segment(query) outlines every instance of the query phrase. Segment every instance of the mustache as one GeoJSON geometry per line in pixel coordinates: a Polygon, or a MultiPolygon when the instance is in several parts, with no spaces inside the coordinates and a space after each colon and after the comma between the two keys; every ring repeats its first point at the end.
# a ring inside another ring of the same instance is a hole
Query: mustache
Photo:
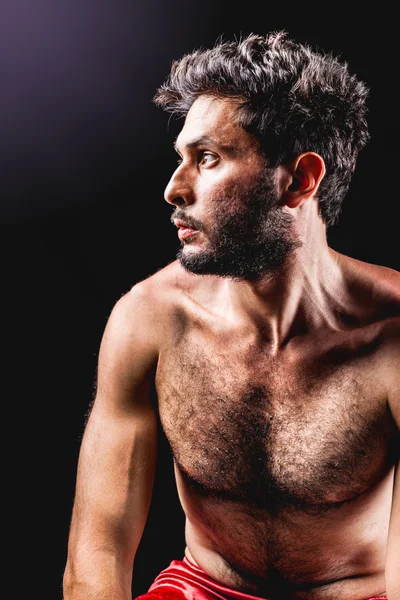
{"type": "Polygon", "coordinates": [[[202,231],[202,224],[197,220],[191,217],[186,215],[185,212],[179,209],[176,209],[172,214],[170,218],[171,223],[174,224],[175,219],[176,220],[181,220],[185,222],[188,226],[199,231],[202,231]]]}

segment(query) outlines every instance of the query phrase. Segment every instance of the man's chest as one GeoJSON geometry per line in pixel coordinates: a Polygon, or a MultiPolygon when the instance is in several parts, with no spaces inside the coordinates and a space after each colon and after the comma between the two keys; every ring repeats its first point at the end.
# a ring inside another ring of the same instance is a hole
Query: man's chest
{"type": "Polygon", "coordinates": [[[163,356],[157,372],[157,391],[161,421],[176,461],[188,484],[200,494],[250,501],[260,507],[270,507],[272,502],[287,503],[299,506],[343,501],[363,492],[377,480],[393,461],[394,428],[386,408],[384,393],[374,362],[366,352],[353,356],[339,352],[299,356],[293,361],[284,356],[271,358],[261,347],[199,342],[186,338],[163,356]]]}

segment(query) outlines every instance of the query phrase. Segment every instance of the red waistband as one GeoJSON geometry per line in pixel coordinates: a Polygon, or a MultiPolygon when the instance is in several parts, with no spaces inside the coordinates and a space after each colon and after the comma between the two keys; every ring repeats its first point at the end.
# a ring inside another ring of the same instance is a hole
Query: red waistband
{"type": "Polygon", "coordinates": [[[149,589],[149,592],[154,591],[162,591],[163,588],[166,589],[183,592],[182,598],[201,600],[266,600],[266,599],[240,592],[227,587],[220,584],[210,577],[199,567],[184,556],[182,560],[175,560],[171,562],[169,566],[158,575],[149,589]]]}
{"type": "MultiPolygon", "coordinates": [[[[193,563],[184,555],[183,560],[175,560],[157,576],[146,594],[136,597],[136,600],[146,600],[171,599],[182,600],[186,599],[191,600],[268,600],[268,599],[255,596],[240,592],[227,587],[220,584],[210,577],[199,567],[193,563]]],[[[366,599],[369,600],[387,600],[386,596],[377,596],[366,599]]]]}

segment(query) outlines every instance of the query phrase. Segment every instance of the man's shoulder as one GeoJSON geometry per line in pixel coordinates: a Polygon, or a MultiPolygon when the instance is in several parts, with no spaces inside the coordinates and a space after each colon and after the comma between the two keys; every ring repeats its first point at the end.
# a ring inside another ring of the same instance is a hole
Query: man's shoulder
{"type": "Polygon", "coordinates": [[[363,316],[361,320],[365,326],[357,330],[364,332],[365,339],[371,340],[371,333],[377,342],[377,361],[374,361],[374,377],[382,383],[390,399],[391,410],[397,415],[396,419],[400,426],[400,398],[399,394],[400,378],[400,372],[398,367],[400,359],[400,272],[395,269],[382,265],[360,261],[355,259],[349,259],[347,262],[346,279],[352,295],[363,312],[363,316]]]}
{"type": "Polygon", "coordinates": [[[177,259],[159,269],[136,283],[125,293],[121,297],[116,304],[115,308],[120,304],[125,306],[128,310],[133,311],[137,314],[166,316],[169,312],[182,302],[185,297],[190,294],[197,286],[201,285],[200,278],[186,271],[181,265],[177,259]]]}
{"type": "Polygon", "coordinates": [[[169,264],[139,281],[133,285],[116,300],[110,312],[105,331],[105,339],[112,340],[129,348],[134,344],[136,348],[140,344],[156,353],[168,329],[167,324],[181,302],[180,297],[180,289],[183,285],[182,280],[185,276],[181,271],[181,267],[175,262],[169,264]]]}
{"type": "Polygon", "coordinates": [[[373,262],[369,262],[358,258],[349,256],[342,254],[336,254],[343,260],[347,261],[348,266],[350,269],[360,271],[370,276],[376,276],[383,280],[391,281],[399,286],[400,291],[400,271],[386,265],[373,262]]]}
{"type": "Polygon", "coordinates": [[[346,275],[349,285],[354,291],[356,295],[360,295],[361,302],[363,299],[375,308],[377,315],[392,317],[400,316],[400,272],[393,268],[383,265],[364,261],[350,257],[344,257],[346,266],[346,275]]]}
{"type": "Polygon", "coordinates": [[[386,266],[375,264],[369,264],[369,268],[368,272],[369,278],[373,291],[378,303],[381,303],[383,311],[387,308],[388,316],[400,317],[400,272],[392,268],[386,266]]]}
{"type": "Polygon", "coordinates": [[[370,275],[374,278],[376,277],[388,294],[393,296],[394,300],[397,297],[398,300],[400,300],[400,271],[390,267],[378,264],[365,263],[370,267],[370,275]]]}
{"type": "Polygon", "coordinates": [[[395,269],[386,266],[375,264],[366,263],[367,284],[371,291],[371,296],[372,304],[375,304],[375,314],[382,341],[382,348],[387,351],[391,362],[395,356],[399,359],[400,343],[400,272],[395,269]]]}
{"type": "Polygon", "coordinates": [[[171,262],[155,271],[133,285],[127,293],[131,296],[142,295],[156,299],[161,299],[165,298],[165,294],[182,291],[188,287],[194,284],[196,277],[185,270],[177,259],[171,262]]]}

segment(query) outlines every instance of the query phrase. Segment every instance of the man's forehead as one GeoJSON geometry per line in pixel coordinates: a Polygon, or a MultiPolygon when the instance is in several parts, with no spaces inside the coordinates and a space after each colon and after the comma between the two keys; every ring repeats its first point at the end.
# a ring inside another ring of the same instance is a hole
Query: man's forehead
{"type": "Polygon", "coordinates": [[[222,98],[205,95],[200,95],[194,102],[188,112],[186,119],[188,120],[201,118],[204,119],[214,119],[228,114],[232,116],[237,108],[238,103],[231,98],[222,98]]]}
{"type": "Polygon", "coordinates": [[[225,99],[213,98],[209,96],[200,96],[193,104],[186,116],[184,125],[175,142],[175,147],[180,147],[193,146],[197,143],[201,143],[214,142],[218,144],[225,145],[233,141],[234,136],[237,140],[238,130],[244,133],[244,130],[240,127],[239,120],[237,113],[237,104],[229,99],[225,99]]]}

